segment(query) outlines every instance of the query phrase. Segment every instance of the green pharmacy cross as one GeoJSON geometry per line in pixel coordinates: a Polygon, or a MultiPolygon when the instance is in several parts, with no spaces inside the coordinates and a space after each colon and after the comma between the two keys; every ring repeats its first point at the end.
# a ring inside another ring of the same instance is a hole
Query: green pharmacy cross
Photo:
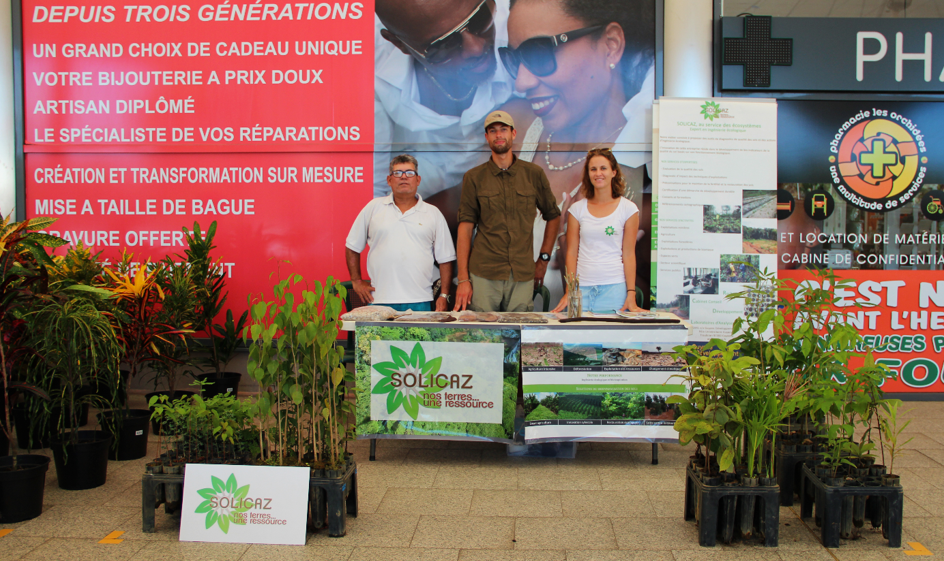
{"type": "Polygon", "coordinates": [[[771,38],[772,20],[770,16],[746,16],[745,21],[745,36],[741,38],[725,38],[723,44],[723,65],[744,65],[744,87],[771,87],[771,65],[792,66],[793,39],[784,38],[771,38]]]}
{"type": "Polygon", "coordinates": [[[893,166],[898,164],[898,154],[894,152],[885,152],[886,147],[884,139],[875,139],[872,141],[871,152],[861,152],[859,156],[861,165],[866,166],[872,166],[872,178],[881,178],[885,176],[885,166],[893,166]]]}

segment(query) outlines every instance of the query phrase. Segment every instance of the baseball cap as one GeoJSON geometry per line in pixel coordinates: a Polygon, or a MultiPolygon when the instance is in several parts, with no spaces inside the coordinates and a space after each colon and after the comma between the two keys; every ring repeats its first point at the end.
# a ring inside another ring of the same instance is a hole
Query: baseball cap
{"type": "Polygon", "coordinates": [[[484,127],[487,129],[490,125],[497,122],[508,125],[509,127],[514,128],[514,122],[511,116],[507,112],[501,111],[494,111],[487,116],[484,123],[484,127]]]}

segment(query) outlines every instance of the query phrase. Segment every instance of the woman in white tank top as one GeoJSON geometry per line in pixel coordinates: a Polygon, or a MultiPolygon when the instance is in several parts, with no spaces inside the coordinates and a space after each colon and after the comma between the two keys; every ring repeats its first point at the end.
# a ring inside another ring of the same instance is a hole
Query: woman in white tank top
{"type": "MultiPolygon", "coordinates": [[[[639,223],[639,213],[636,205],[622,196],[625,187],[619,164],[611,151],[605,148],[589,150],[584,166],[582,188],[585,198],[571,205],[568,211],[566,268],[568,273],[575,271],[579,280],[583,310],[598,313],[613,313],[618,310],[639,311],[635,298],[636,261],[634,251],[639,223]]],[[[570,301],[566,292],[554,312],[564,311],[570,301]]]]}

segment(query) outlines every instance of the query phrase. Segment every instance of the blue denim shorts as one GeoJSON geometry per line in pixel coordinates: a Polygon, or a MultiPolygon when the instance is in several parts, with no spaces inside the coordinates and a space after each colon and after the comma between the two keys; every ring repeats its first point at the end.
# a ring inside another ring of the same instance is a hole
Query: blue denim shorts
{"type": "Polygon", "coordinates": [[[580,286],[582,305],[582,310],[597,313],[607,313],[611,314],[623,307],[627,296],[627,287],[625,282],[616,284],[589,286],[580,286]]]}

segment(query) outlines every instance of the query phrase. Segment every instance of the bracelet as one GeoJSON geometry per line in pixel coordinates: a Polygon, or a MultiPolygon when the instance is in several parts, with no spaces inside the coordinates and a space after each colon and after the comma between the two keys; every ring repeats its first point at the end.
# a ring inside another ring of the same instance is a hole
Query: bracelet
{"type": "Polygon", "coordinates": [[[465,279],[463,280],[458,280],[457,285],[461,284],[465,282],[471,282],[471,279],[465,279]]]}

